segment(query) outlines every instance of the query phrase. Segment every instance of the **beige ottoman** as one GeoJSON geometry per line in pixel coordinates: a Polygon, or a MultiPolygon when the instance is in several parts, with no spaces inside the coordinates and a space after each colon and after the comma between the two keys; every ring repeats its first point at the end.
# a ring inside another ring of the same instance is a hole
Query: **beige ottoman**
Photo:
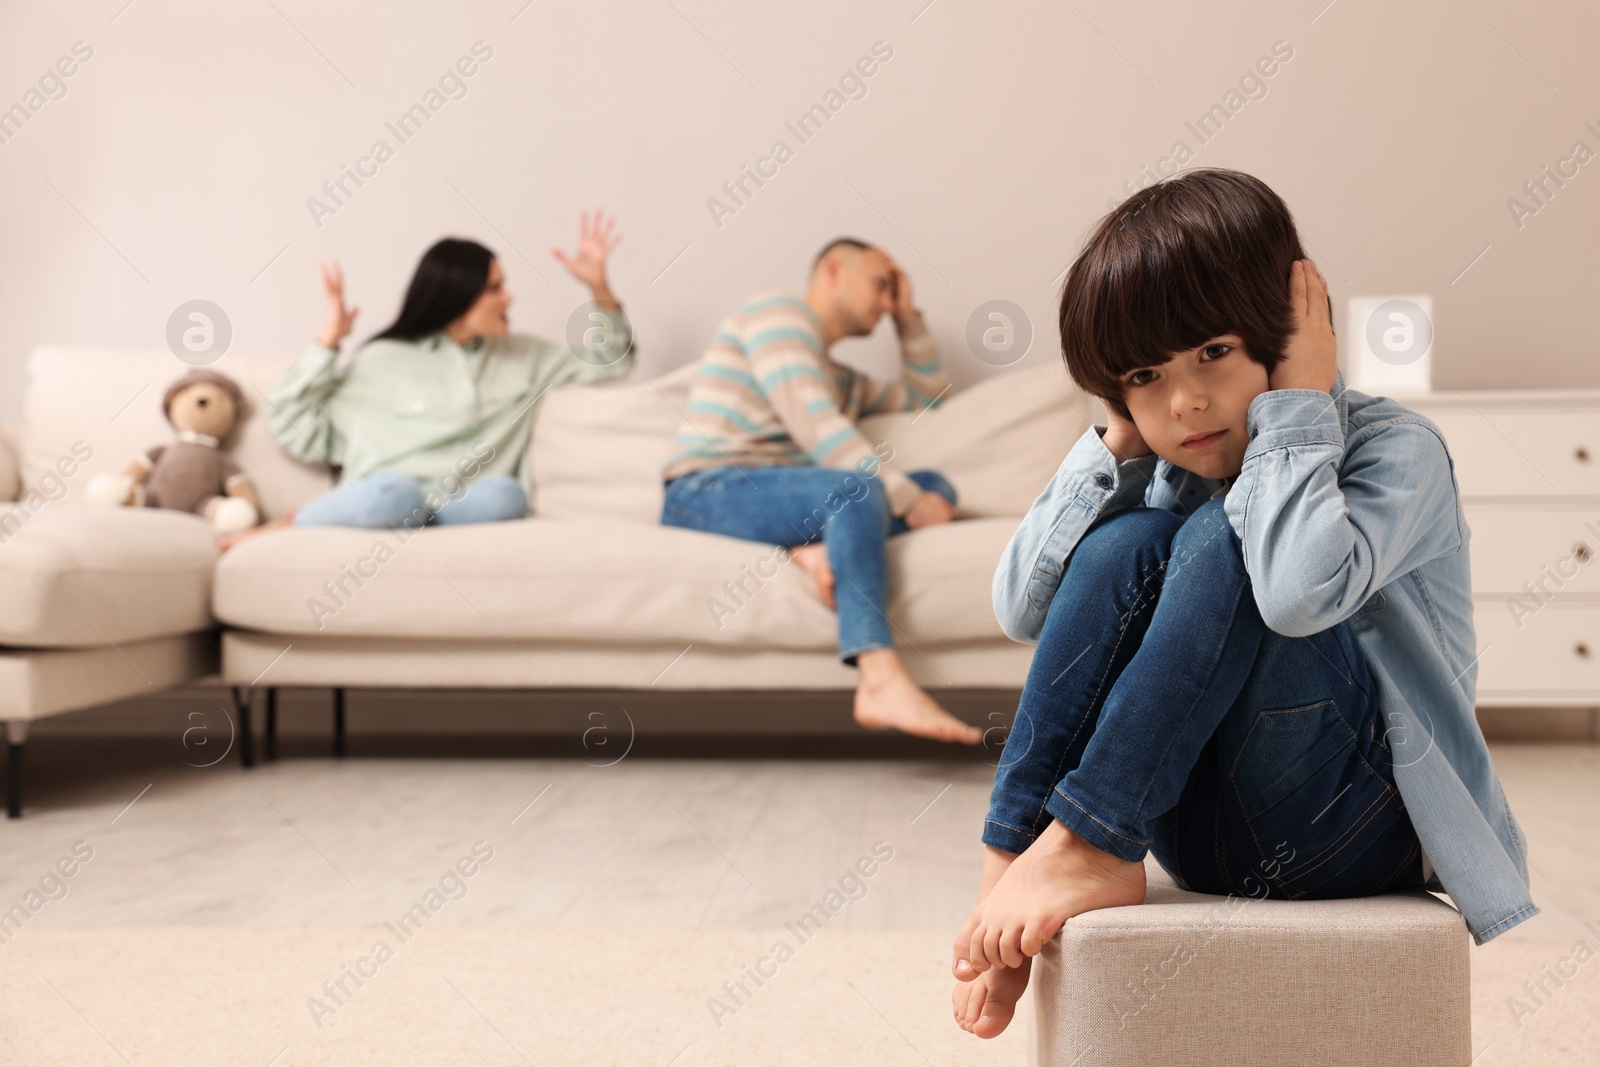
{"type": "Polygon", "coordinates": [[[1326,901],[1285,901],[1203,895],[1179,890],[1152,860],[1149,897],[1144,905],[1091,912],[1072,919],[1036,960],[1031,984],[1036,1008],[1034,1062],[1049,1067],[1123,1065],[1264,1067],[1422,1064],[1449,1067],[1470,1064],[1469,935],[1457,911],[1421,890],[1370,898],[1326,901]]]}

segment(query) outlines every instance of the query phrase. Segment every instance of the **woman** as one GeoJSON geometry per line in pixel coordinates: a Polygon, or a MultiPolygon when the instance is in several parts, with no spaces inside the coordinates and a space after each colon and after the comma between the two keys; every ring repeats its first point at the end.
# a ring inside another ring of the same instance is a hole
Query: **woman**
{"type": "Polygon", "coordinates": [[[397,319],[340,367],[339,350],[360,309],[345,306],[342,275],[337,263],[322,269],[328,308],[325,326],[298,363],[268,395],[268,426],[278,443],[298,459],[340,467],[343,483],[288,515],[283,523],[379,528],[514,520],[527,516],[530,490],[527,450],[536,403],[549,387],[621,377],[634,366],[630,329],[606,280],[605,261],[622,237],[611,233],[616,222],[599,211],[581,216],[579,249],[572,258],[553,248],[553,255],[590,290],[593,302],[581,349],[510,332],[507,311],[512,302],[499,262],[490,250],[472,241],[447,238],[430,247],[416,269],[397,319]]]}

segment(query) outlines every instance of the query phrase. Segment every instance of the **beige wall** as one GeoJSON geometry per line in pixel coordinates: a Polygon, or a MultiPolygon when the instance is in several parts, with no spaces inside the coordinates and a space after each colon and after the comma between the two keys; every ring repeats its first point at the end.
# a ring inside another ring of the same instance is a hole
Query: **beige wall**
{"type": "MultiPolygon", "coordinates": [[[[1027,309],[1038,334],[1022,365],[1055,359],[1054,291],[1084,232],[1123,188],[1185,140],[1197,165],[1233,166],[1259,174],[1287,198],[1340,306],[1351,296],[1428,292],[1435,298],[1437,378],[1459,388],[1600,385],[1593,344],[1600,228],[1600,161],[1581,166],[1538,212],[1515,222],[1507,202],[1582,142],[1600,152],[1600,11],[1592,4],[1322,2],[1195,4],[897,2],[780,4],[704,0],[437,4],[79,0],[0,6],[0,108],[16,104],[80,40],[93,53],[0,149],[0,422],[18,417],[25,353],[43,341],[162,348],[169,312],[197,296],[227,310],[237,352],[297,352],[321,318],[315,261],[342,258],[366,335],[392,315],[417,254],[444,233],[471,235],[499,250],[518,298],[515,328],[557,337],[583,293],[548,253],[574,241],[579,208],[600,204],[622,217],[612,282],[634,317],[645,376],[696,358],[720,315],[754,287],[800,284],[808,258],[825,237],[848,232],[881,242],[906,266],[960,384],[996,371],[964,346],[967,318],[981,302],[1002,297],[1027,309]],[[480,40],[493,54],[407,144],[385,129],[480,40]],[[786,128],[879,41],[893,53],[807,144],[786,128]],[[715,221],[706,202],[782,138],[794,154],[736,213],[715,221]],[[395,151],[337,212],[314,222],[306,201],[382,139],[395,151]],[[1185,125],[1219,102],[1277,42],[1282,61],[1205,145],[1185,125]]],[[[840,356],[882,371],[890,358],[886,325],[876,338],[841,347],[840,356]]]]}

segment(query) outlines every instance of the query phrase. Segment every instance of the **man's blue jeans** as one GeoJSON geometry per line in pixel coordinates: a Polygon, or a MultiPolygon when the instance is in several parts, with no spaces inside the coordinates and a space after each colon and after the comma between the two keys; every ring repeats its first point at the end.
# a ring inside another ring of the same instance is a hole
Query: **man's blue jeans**
{"type": "Polygon", "coordinates": [[[339,486],[303,505],[295,514],[294,525],[330,525],[385,529],[403,526],[414,528],[429,524],[452,525],[514,520],[526,517],[529,503],[525,492],[514,478],[502,475],[488,475],[475,480],[434,509],[428,508],[423,491],[416,478],[399,471],[381,470],[339,486]]]}
{"type": "MultiPolygon", "coordinates": [[[[662,523],[791,548],[823,540],[834,575],[841,661],[853,667],[860,652],[894,645],[887,613],[888,579],[885,545],[888,537],[908,532],[906,523],[890,511],[886,489],[876,477],[851,470],[801,466],[783,467],[726,466],[683,474],[666,482],[662,523]]],[[[925,490],[939,493],[955,505],[956,490],[942,475],[932,471],[914,471],[907,475],[925,490]]]]}
{"type": "Polygon", "coordinates": [[[1290,638],[1267,629],[1258,612],[1236,537],[1217,498],[1187,517],[1151,507],[1120,511],[1094,524],[1074,549],[1048,612],[1016,717],[1001,756],[983,841],[1007,852],[1022,852],[1054,818],[1096,847],[1135,862],[1151,851],[1179,885],[1200,892],[1294,899],[1361,896],[1422,882],[1420,846],[1394,782],[1392,759],[1363,656],[1347,622],[1308,637],[1290,638]]]}

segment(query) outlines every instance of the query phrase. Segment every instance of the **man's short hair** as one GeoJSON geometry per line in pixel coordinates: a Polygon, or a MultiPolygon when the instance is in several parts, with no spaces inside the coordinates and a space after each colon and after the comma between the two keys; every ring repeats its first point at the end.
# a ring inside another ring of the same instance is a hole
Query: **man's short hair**
{"type": "Polygon", "coordinates": [[[1293,325],[1287,294],[1293,261],[1305,258],[1290,211],[1284,201],[1261,180],[1238,171],[1208,168],[1175,175],[1137,192],[1101,219],[1067,274],[1060,301],[1059,326],[1064,360],[1072,380],[1125,418],[1132,418],[1123,400],[1123,374],[1168,361],[1175,352],[1188,350],[1225,333],[1241,336],[1249,357],[1271,371],[1282,359],[1293,325]]]}
{"type": "Polygon", "coordinates": [[[830,253],[842,247],[846,247],[862,251],[870,250],[873,246],[861,240],[847,236],[842,236],[832,240],[818,252],[812,263],[810,273],[814,275],[817,269],[830,253]]]}

